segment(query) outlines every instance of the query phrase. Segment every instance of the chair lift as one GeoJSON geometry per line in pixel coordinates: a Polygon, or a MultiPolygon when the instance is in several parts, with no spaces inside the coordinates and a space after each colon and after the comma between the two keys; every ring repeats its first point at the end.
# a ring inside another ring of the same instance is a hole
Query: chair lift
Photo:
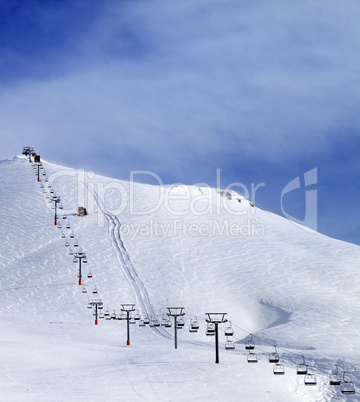
{"type": "Polygon", "coordinates": [[[104,313],[104,315],[107,316],[105,317],[110,316],[109,310],[107,307],[104,313]]]}
{"type": "Polygon", "coordinates": [[[88,301],[88,303],[87,308],[90,309],[92,308],[92,304],[91,301],[88,301]]]}
{"type": "Polygon", "coordinates": [[[246,341],[245,344],[245,349],[248,350],[253,350],[255,347],[255,345],[253,341],[252,334],[250,334],[250,340],[246,341]]]}
{"type": "Polygon", "coordinates": [[[69,251],[69,255],[73,255],[74,254],[72,249],[70,246],[69,251]]]}
{"type": "Polygon", "coordinates": [[[181,316],[179,316],[177,320],[177,328],[183,328],[185,324],[184,318],[181,316]]]}
{"type": "Polygon", "coordinates": [[[99,313],[99,318],[102,319],[104,318],[104,314],[101,310],[99,313]]]}
{"type": "Polygon", "coordinates": [[[165,312],[162,316],[161,325],[162,326],[166,327],[167,325],[170,321],[170,320],[166,313],[165,312]]]}
{"type": "Polygon", "coordinates": [[[98,293],[96,285],[95,285],[92,292],[93,294],[97,294],[98,293]]]}
{"type": "Polygon", "coordinates": [[[198,332],[199,326],[199,325],[196,315],[195,318],[190,320],[189,332],[194,333],[198,332]]]}
{"type": "Polygon", "coordinates": [[[70,224],[68,220],[66,227],[66,229],[70,229],[70,224]]]}
{"type": "Polygon", "coordinates": [[[279,356],[277,352],[276,346],[274,345],[275,350],[274,352],[269,354],[269,362],[272,363],[278,363],[279,361],[279,356]]]}
{"type": "Polygon", "coordinates": [[[64,232],[62,230],[61,237],[61,238],[65,238],[66,237],[64,232]]]}
{"type": "Polygon", "coordinates": [[[66,239],[65,243],[65,247],[69,247],[69,243],[66,239]]]}
{"type": "Polygon", "coordinates": [[[354,384],[350,381],[345,380],[345,375],[346,373],[344,371],[343,376],[343,380],[341,383],[341,390],[342,394],[347,395],[356,393],[355,392],[355,388],[354,384]]]}
{"type": "Polygon", "coordinates": [[[83,285],[82,292],[83,293],[87,293],[87,289],[86,289],[85,285],[83,285]]]}
{"type": "Polygon", "coordinates": [[[231,321],[229,321],[229,326],[225,328],[225,336],[233,336],[234,332],[233,328],[232,327],[231,321]]]}
{"type": "Polygon", "coordinates": [[[74,238],[74,233],[72,230],[69,237],[71,238],[74,238]]]}
{"type": "Polygon", "coordinates": [[[159,320],[157,316],[155,316],[155,318],[153,320],[153,326],[155,327],[159,327],[160,325],[160,324],[159,320]]]}
{"type": "Polygon", "coordinates": [[[61,221],[60,223],[59,221],[57,227],[58,225],[58,229],[62,229],[61,221]]]}
{"type": "Polygon", "coordinates": [[[234,341],[232,341],[228,336],[226,337],[225,348],[227,350],[234,350],[235,348],[235,346],[234,341]]]}
{"type": "Polygon", "coordinates": [[[129,323],[132,324],[136,324],[136,319],[135,321],[134,315],[130,315],[129,319],[129,323]]]}
{"type": "Polygon", "coordinates": [[[60,202],[59,209],[63,209],[63,204],[61,203],[60,202]]]}
{"type": "Polygon", "coordinates": [[[74,245],[74,247],[78,247],[78,243],[77,240],[75,240],[74,245]]]}
{"type": "Polygon", "coordinates": [[[314,386],[318,383],[317,382],[315,374],[313,374],[307,373],[304,378],[304,384],[308,386],[314,386]]]}
{"type": "Polygon", "coordinates": [[[249,352],[248,356],[247,357],[247,362],[250,363],[257,363],[258,361],[256,353],[252,352],[249,352]]]}
{"type": "Polygon", "coordinates": [[[116,312],[114,308],[113,313],[112,312],[110,316],[111,318],[112,319],[116,319],[116,312]]]}
{"type": "Polygon", "coordinates": [[[139,311],[137,310],[136,309],[133,315],[134,320],[139,321],[141,317],[139,311]]]}
{"type": "Polygon", "coordinates": [[[307,365],[305,363],[305,359],[303,355],[302,358],[303,359],[302,363],[298,364],[297,367],[297,374],[300,375],[306,375],[307,373],[307,365]]]}
{"type": "Polygon", "coordinates": [[[138,325],[142,327],[146,326],[145,325],[144,320],[141,318],[140,317],[139,324],[138,325]]]}
{"type": "Polygon", "coordinates": [[[90,270],[87,275],[87,276],[90,280],[92,278],[92,274],[90,270]]]}
{"type": "Polygon", "coordinates": [[[127,314],[124,312],[120,312],[120,314],[118,314],[117,319],[120,320],[127,320],[127,314]]]}
{"type": "Polygon", "coordinates": [[[335,365],[335,371],[334,369],[330,375],[329,382],[330,385],[340,385],[342,380],[341,381],[341,377],[338,372],[338,367],[339,366],[335,365]]]}
{"type": "Polygon", "coordinates": [[[276,363],[273,368],[273,374],[276,375],[284,375],[285,373],[285,372],[283,364],[277,363],[276,363]]]}
{"type": "Polygon", "coordinates": [[[150,321],[148,317],[149,316],[145,316],[143,322],[144,320],[144,324],[147,325],[151,324],[150,323],[150,321]]]}
{"type": "Polygon", "coordinates": [[[208,336],[214,336],[215,334],[215,324],[211,322],[209,322],[207,323],[206,334],[208,336]]]}

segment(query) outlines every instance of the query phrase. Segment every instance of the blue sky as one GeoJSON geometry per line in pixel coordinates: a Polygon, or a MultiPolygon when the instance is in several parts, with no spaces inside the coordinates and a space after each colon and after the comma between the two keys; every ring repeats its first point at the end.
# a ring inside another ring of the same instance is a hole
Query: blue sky
{"type": "MultiPolygon", "coordinates": [[[[359,189],[360,161],[360,4],[358,0],[251,1],[239,0],[185,0],[55,1],[48,0],[12,1],[0,0],[0,100],[1,160],[21,152],[23,145],[31,145],[47,160],[76,168],[84,168],[112,177],[128,180],[130,170],[148,170],[158,174],[165,183],[179,182],[216,184],[216,169],[220,167],[222,186],[240,182],[247,186],[264,182],[265,186],[258,190],[256,200],[258,207],[281,214],[281,192],[288,182],[317,167],[318,181],[318,230],[332,237],[360,244],[360,193],[359,189]]],[[[305,191],[304,187],[287,195],[283,200],[286,211],[298,219],[305,219],[305,191]]]]}

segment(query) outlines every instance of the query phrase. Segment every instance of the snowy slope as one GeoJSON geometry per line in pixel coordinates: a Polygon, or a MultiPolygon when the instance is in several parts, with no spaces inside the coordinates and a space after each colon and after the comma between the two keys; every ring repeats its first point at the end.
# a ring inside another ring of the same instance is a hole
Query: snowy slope
{"type": "Polygon", "coordinates": [[[280,217],[254,207],[236,193],[226,194],[216,189],[183,185],[163,187],[124,182],[43,162],[53,190],[61,197],[63,208],[60,212],[61,229],[53,225],[54,213],[46,196],[51,192],[45,182],[45,194],[36,179],[36,172],[25,158],[19,158],[0,162],[1,282],[1,378],[2,399],[8,401],[107,400],[166,400],[170,401],[231,399],[240,401],[352,400],[358,400],[359,395],[342,396],[339,387],[328,386],[328,377],[334,365],[347,372],[346,378],[360,387],[359,340],[360,309],[358,265],[360,248],[319,234],[313,235],[280,217]],[[92,312],[86,306],[95,285],[106,308],[120,313],[120,303],[134,303],[142,314],[161,317],[169,306],[185,307],[186,328],[179,330],[179,347],[174,351],[173,329],[131,326],[131,346],[126,346],[126,322],[102,320],[95,327],[92,312]],[[220,365],[214,365],[214,338],[205,335],[205,312],[226,312],[235,329],[236,350],[224,350],[226,324],[220,325],[220,365]],[[77,283],[77,268],[68,252],[76,240],[87,256],[88,264],[82,268],[88,294],[77,283]],[[303,357],[317,378],[317,386],[305,387],[302,376],[296,375],[296,365],[303,357]],[[286,372],[285,376],[274,376],[267,355],[274,350],[275,344],[286,372]],[[259,363],[247,364],[244,343],[251,332],[254,337],[259,363]],[[188,333],[188,323],[195,315],[200,321],[200,332],[193,334],[188,333]],[[81,218],[76,216],[77,205],[86,205],[90,214],[81,218]],[[85,277],[90,268],[92,279],[85,277]]]}

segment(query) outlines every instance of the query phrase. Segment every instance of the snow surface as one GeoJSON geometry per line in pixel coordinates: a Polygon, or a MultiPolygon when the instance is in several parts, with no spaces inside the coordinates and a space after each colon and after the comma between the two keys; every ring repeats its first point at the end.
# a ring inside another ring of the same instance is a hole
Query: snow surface
{"type": "Polygon", "coordinates": [[[252,206],[241,196],[206,187],[177,185],[161,187],[121,181],[42,162],[55,194],[61,197],[64,210],[59,210],[61,229],[54,225],[54,211],[46,197],[50,191],[45,182],[45,194],[36,178],[37,171],[23,156],[12,159],[0,162],[1,295],[0,346],[0,400],[9,401],[215,401],[228,399],[238,401],[359,400],[360,374],[360,314],[358,266],[360,247],[317,234],[312,234],[281,217],[252,206]],[[100,319],[97,327],[87,303],[93,297],[101,298],[105,308],[120,314],[120,303],[133,303],[142,315],[162,317],[168,306],[185,307],[185,327],[178,331],[178,350],[174,348],[173,329],[131,326],[131,346],[126,346],[126,321],[100,319]],[[215,364],[214,337],[205,336],[206,312],[225,312],[234,329],[235,350],[224,350],[224,330],[229,324],[219,324],[220,364],[215,364]],[[356,395],[342,396],[339,386],[329,386],[329,375],[335,363],[355,385],[356,395]],[[78,265],[69,254],[69,247],[76,251],[75,239],[89,262],[82,267],[87,294],[78,283],[78,265]],[[304,376],[296,375],[296,365],[303,359],[317,378],[317,386],[304,386],[304,376]],[[274,376],[267,356],[274,350],[275,344],[285,371],[285,376],[274,376]],[[251,333],[255,339],[258,364],[248,364],[244,343],[251,333]],[[199,318],[199,333],[188,333],[189,319],[199,318]],[[83,218],[76,215],[77,206],[88,207],[89,214],[83,218]],[[91,294],[95,284],[100,294],[91,294]],[[85,277],[90,268],[94,278],[85,277]]]}

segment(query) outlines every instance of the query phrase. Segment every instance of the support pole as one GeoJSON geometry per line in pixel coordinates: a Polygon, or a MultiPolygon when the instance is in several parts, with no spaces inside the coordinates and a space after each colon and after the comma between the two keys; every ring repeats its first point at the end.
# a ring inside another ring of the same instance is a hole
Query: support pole
{"type": "Polygon", "coordinates": [[[175,349],[177,349],[177,316],[174,316],[174,333],[175,345],[175,349]]]}
{"type": "Polygon", "coordinates": [[[79,261],[79,285],[83,284],[82,283],[81,281],[82,277],[81,270],[81,263],[82,257],[80,257],[82,256],[78,257],[79,261]]]}
{"type": "Polygon", "coordinates": [[[219,362],[219,350],[218,333],[218,323],[215,323],[215,363],[218,364],[219,362]]]}
{"type": "Polygon", "coordinates": [[[127,344],[129,347],[130,343],[130,313],[131,312],[127,311],[127,344]]]}

